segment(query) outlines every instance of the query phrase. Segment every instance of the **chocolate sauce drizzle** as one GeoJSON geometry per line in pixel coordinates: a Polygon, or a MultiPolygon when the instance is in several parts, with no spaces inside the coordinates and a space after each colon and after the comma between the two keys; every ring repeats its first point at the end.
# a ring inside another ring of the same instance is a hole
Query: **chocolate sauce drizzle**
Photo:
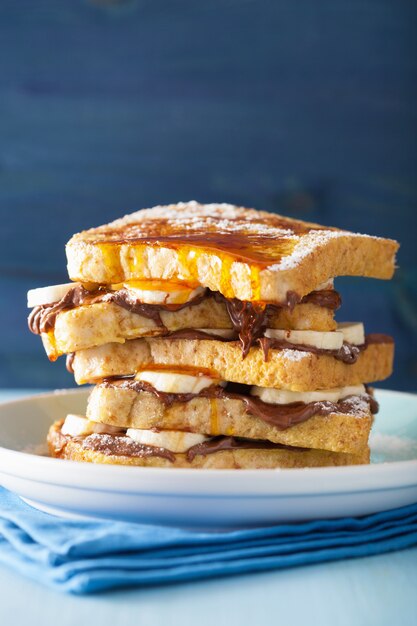
{"type": "Polygon", "coordinates": [[[161,311],[176,311],[199,304],[204,298],[206,294],[200,294],[191,300],[183,304],[148,304],[140,302],[129,293],[127,289],[123,289],[112,292],[103,287],[99,287],[93,290],[89,290],[81,285],[77,285],[72,289],[58,302],[51,304],[41,305],[34,308],[29,316],[28,321],[29,329],[35,334],[47,333],[49,331],[53,330],[57,315],[65,310],[70,310],[79,306],[86,305],[91,305],[100,302],[111,302],[132,312],[154,321],[156,325],[166,332],[169,332],[163,323],[160,316],[161,311]]]}
{"type": "Polygon", "coordinates": [[[213,295],[217,301],[225,304],[230,320],[234,329],[238,335],[242,348],[242,357],[246,357],[251,347],[255,344],[257,340],[263,337],[265,330],[269,325],[270,318],[280,310],[286,306],[291,312],[298,303],[310,303],[333,310],[339,309],[341,302],[341,298],[337,291],[331,290],[322,290],[318,291],[314,291],[301,298],[293,291],[287,291],[287,300],[283,305],[254,303],[247,301],[242,301],[235,298],[231,299],[226,298],[221,294],[216,291],[213,295]]]}
{"type": "Polygon", "coordinates": [[[237,437],[223,436],[217,436],[191,447],[186,453],[187,461],[192,462],[196,456],[201,455],[205,456],[226,450],[252,449],[283,450],[287,450],[299,452],[305,452],[307,448],[293,447],[275,443],[265,440],[256,440],[237,437]]]}
{"type": "MultiPolygon", "coordinates": [[[[83,449],[93,450],[108,455],[126,456],[155,457],[165,458],[172,462],[175,462],[175,454],[166,448],[153,446],[139,443],[126,436],[99,434],[93,434],[80,439],[83,449]]],[[[73,438],[76,443],[78,438],[73,438]]]]}
{"type": "Polygon", "coordinates": [[[332,356],[336,359],[346,364],[352,364],[356,362],[360,354],[366,347],[366,343],[359,345],[354,345],[347,342],[344,342],[340,348],[336,350],[320,348],[309,345],[292,343],[286,340],[282,340],[274,338],[262,337],[258,339],[258,341],[263,351],[265,362],[268,358],[270,349],[284,349],[297,350],[307,352],[332,356]]]}
{"type": "Polygon", "coordinates": [[[247,301],[241,301],[237,299],[228,299],[224,298],[228,314],[234,329],[238,334],[242,349],[242,359],[246,357],[251,347],[258,338],[262,337],[267,326],[267,315],[266,306],[258,303],[254,303],[247,301]]]}
{"type": "MultiPolygon", "coordinates": [[[[60,427],[54,434],[52,441],[55,453],[60,455],[70,441],[80,445],[83,449],[98,452],[110,456],[141,457],[141,458],[152,457],[164,458],[175,464],[176,454],[166,448],[137,443],[129,437],[125,436],[102,434],[96,433],[86,436],[71,437],[62,433],[60,427]]],[[[293,447],[264,440],[255,440],[238,437],[232,437],[220,435],[212,437],[203,442],[189,448],[186,454],[187,461],[191,463],[198,455],[206,456],[218,452],[228,450],[248,449],[287,450],[298,452],[308,450],[305,448],[293,447]]]]}
{"type": "MultiPolygon", "coordinates": [[[[169,335],[180,338],[179,331],[171,334],[162,321],[161,316],[161,311],[176,311],[199,304],[205,297],[214,297],[217,301],[225,304],[232,326],[240,340],[243,358],[247,356],[251,346],[262,337],[272,315],[276,314],[279,309],[286,307],[292,310],[297,303],[311,303],[334,310],[340,306],[341,300],[340,296],[335,290],[328,290],[314,291],[301,298],[293,291],[288,292],[286,301],[283,305],[255,303],[226,298],[218,292],[210,292],[201,294],[186,303],[177,305],[167,304],[146,304],[140,302],[125,289],[112,292],[101,286],[90,291],[80,284],[71,289],[59,302],[35,307],[30,314],[28,320],[29,329],[35,334],[46,333],[53,330],[57,315],[64,310],[69,310],[78,306],[94,304],[100,302],[112,302],[131,312],[152,320],[161,330],[161,336],[169,335]]],[[[224,340],[218,336],[197,337],[193,338],[208,338],[224,340]]]]}
{"type": "Polygon", "coordinates": [[[360,353],[364,351],[369,345],[379,343],[393,343],[393,339],[391,336],[379,333],[372,333],[366,336],[364,344],[356,345],[346,342],[344,342],[340,348],[336,350],[326,349],[304,344],[297,344],[284,340],[274,338],[262,337],[257,340],[264,353],[264,358],[267,362],[270,349],[287,349],[303,351],[320,355],[327,355],[332,356],[337,360],[341,361],[346,364],[353,364],[358,360],[360,353]]]}
{"type": "MultiPolygon", "coordinates": [[[[331,413],[340,413],[344,414],[352,412],[354,400],[357,396],[349,396],[337,402],[327,401],[316,401],[308,403],[298,402],[287,404],[273,404],[264,402],[259,398],[248,393],[250,387],[236,383],[228,383],[225,388],[217,385],[213,385],[204,389],[197,394],[193,393],[171,393],[158,391],[150,383],[129,378],[124,379],[107,379],[101,384],[105,387],[131,389],[137,392],[145,391],[154,395],[168,408],[177,402],[182,403],[188,402],[196,398],[210,398],[226,400],[238,400],[244,403],[248,413],[255,416],[281,430],[285,430],[295,425],[306,421],[315,415],[327,415],[331,413]]],[[[368,392],[359,396],[368,403],[373,414],[378,413],[378,404],[371,394],[368,392]]]]}

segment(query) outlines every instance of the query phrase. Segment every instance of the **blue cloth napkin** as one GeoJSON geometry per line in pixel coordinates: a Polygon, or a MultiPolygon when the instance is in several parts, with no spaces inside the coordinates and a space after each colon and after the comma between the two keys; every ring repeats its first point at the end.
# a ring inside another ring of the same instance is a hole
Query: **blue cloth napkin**
{"type": "Polygon", "coordinates": [[[0,489],[0,562],[29,577],[62,591],[78,594],[125,586],[141,586],[276,569],[340,559],[378,554],[417,545],[417,504],[365,517],[315,521],[295,524],[282,524],[271,527],[211,533],[193,531],[176,528],[123,522],[66,520],[35,510],[4,489],[0,489]]]}

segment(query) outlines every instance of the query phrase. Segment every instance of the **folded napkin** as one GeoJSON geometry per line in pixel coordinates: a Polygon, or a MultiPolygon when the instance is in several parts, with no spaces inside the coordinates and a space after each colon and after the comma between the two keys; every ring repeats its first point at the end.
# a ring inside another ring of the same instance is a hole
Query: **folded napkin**
{"type": "Polygon", "coordinates": [[[417,504],[365,517],[314,521],[305,523],[283,524],[270,527],[210,533],[193,531],[176,528],[123,522],[66,520],[35,510],[4,489],[0,489],[0,562],[31,578],[59,590],[79,594],[125,586],[141,586],[276,569],[340,559],[378,554],[417,545],[417,504]]]}

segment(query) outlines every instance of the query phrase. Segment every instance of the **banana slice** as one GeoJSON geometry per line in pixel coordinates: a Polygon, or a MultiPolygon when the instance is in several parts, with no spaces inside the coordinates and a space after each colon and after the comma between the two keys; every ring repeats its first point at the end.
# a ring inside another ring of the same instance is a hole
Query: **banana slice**
{"type": "Polygon", "coordinates": [[[154,370],[138,372],[135,377],[137,380],[146,382],[150,384],[158,391],[169,393],[193,393],[197,394],[204,389],[212,385],[226,384],[225,382],[205,376],[196,376],[174,372],[158,371],[154,370]]]}
{"type": "Polygon", "coordinates": [[[62,434],[74,437],[81,436],[86,436],[94,433],[105,434],[117,434],[121,433],[123,429],[108,425],[88,420],[86,417],[73,414],[68,414],[61,429],[62,434]]]}
{"type": "Polygon", "coordinates": [[[305,330],[288,330],[266,329],[265,334],[266,337],[287,341],[294,344],[301,344],[314,347],[321,349],[338,350],[342,345],[344,341],[356,345],[361,345],[365,342],[364,327],[362,323],[339,323],[336,331],[325,332],[305,330]]]}
{"type": "Polygon", "coordinates": [[[72,282],[70,283],[62,284],[29,290],[27,294],[27,306],[30,308],[41,305],[52,304],[60,300],[71,290],[79,284],[72,282]]]}
{"type": "Polygon", "coordinates": [[[193,446],[203,442],[209,438],[206,436],[189,432],[175,431],[168,431],[170,430],[156,432],[151,430],[137,429],[128,429],[126,435],[135,441],[142,444],[165,448],[175,453],[183,453],[193,446]]]}
{"type": "Polygon", "coordinates": [[[343,333],[338,331],[328,331],[324,332],[305,330],[288,330],[266,329],[265,334],[266,337],[287,341],[294,344],[300,344],[328,350],[337,350],[343,345],[343,333]]]}
{"type": "MultiPolygon", "coordinates": [[[[139,301],[148,304],[183,304],[204,293],[206,288],[199,286],[194,289],[186,285],[179,283],[170,283],[167,281],[156,281],[134,281],[123,283],[123,287],[135,298],[139,301]]],[[[119,286],[112,286],[114,288],[119,286]]]]}
{"type": "Polygon", "coordinates": [[[343,335],[344,341],[354,345],[361,345],[365,342],[365,338],[364,325],[361,323],[351,323],[346,322],[342,323],[339,323],[337,328],[343,335]]]}
{"type": "Polygon", "coordinates": [[[236,332],[232,329],[218,329],[198,328],[200,329],[195,329],[197,330],[205,333],[211,335],[216,335],[222,337],[226,339],[232,339],[236,336],[236,332]]]}
{"type": "Polygon", "coordinates": [[[250,393],[258,397],[264,402],[272,404],[289,404],[295,402],[311,403],[312,402],[329,400],[327,401],[337,402],[345,397],[353,395],[358,396],[365,394],[366,392],[364,385],[356,385],[323,390],[304,392],[300,392],[253,386],[250,393]]]}

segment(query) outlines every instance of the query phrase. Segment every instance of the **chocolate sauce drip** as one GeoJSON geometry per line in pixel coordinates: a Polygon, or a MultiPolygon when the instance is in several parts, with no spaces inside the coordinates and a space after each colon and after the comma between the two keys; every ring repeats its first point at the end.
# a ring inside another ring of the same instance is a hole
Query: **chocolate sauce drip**
{"type": "MultiPolygon", "coordinates": [[[[263,402],[260,398],[248,394],[249,387],[236,383],[229,383],[225,388],[215,385],[206,388],[197,394],[193,393],[171,393],[158,391],[148,382],[128,379],[116,380],[107,379],[101,384],[104,386],[131,389],[137,392],[145,391],[154,395],[168,408],[177,402],[182,403],[188,402],[196,398],[234,399],[245,403],[247,412],[272,425],[280,430],[285,430],[295,425],[306,421],[315,415],[327,415],[331,413],[352,413],[352,399],[356,396],[350,396],[338,402],[326,401],[317,401],[309,403],[298,402],[282,405],[263,402]]],[[[368,403],[373,414],[378,412],[378,404],[370,393],[360,395],[368,403]]]]}
{"type": "Polygon", "coordinates": [[[263,440],[255,440],[237,437],[221,436],[217,436],[191,447],[186,453],[187,461],[192,462],[196,456],[201,455],[205,456],[226,450],[253,449],[282,450],[287,450],[299,452],[306,451],[306,448],[296,448],[263,440]]]}
{"type": "Polygon", "coordinates": [[[251,347],[257,339],[263,335],[267,325],[266,306],[258,303],[254,303],[246,301],[241,301],[237,299],[228,299],[224,298],[228,314],[234,329],[238,334],[242,349],[242,358],[246,357],[251,347]]]}
{"type": "Polygon", "coordinates": [[[241,301],[237,299],[228,299],[218,292],[214,292],[214,296],[216,300],[225,304],[230,319],[234,329],[237,333],[242,346],[242,354],[245,359],[250,349],[256,342],[256,340],[262,338],[265,330],[269,324],[269,319],[281,309],[287,307],[291,312],[298,303],[310,303],[334,310],[340,307],[341,303],[340,295],[334,290],[313,291],[302,298],[295,291],[287,291],[286,301],[282,305],[254,303],[247,301],[241,301]]]}
{"type": "Polygon", "coordinates": [[[269,360],[268,359],[270,349],[276,349],[280,350],[285,349],[295,350],[332,356],[336,359],[346,364],[352,364],[356,362],[360,354],[366,347],[366,343],[358,346],[346,342],[337,350],[318,348],[314,346],[302,344],[297,344],[284,340],[273,338],[264,337],[257,339],[263,351],[265,361],[269,360]]]}

